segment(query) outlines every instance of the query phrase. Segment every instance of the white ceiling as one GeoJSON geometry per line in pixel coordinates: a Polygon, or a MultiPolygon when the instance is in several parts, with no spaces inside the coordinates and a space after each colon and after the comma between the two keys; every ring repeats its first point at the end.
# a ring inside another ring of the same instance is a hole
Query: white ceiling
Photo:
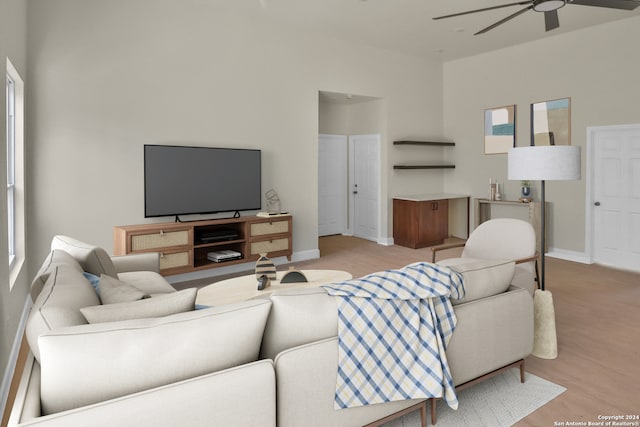
{"type": "Polygon", "coordinates": [[[633,11],[626,11],[597,7],[568,4],[558,10],[560,28],[545,33],[544,14],[531,10],[484,34],[475,36],[474,33],[527,6],[514,6],[436,21],[432,20],[433,17],[510,3],[515,0],[309,0],[254,0],[243,4],[248,7],[260,9],[267,19],[276,23],[319,33],[326,37],[334,37],[340,40],[422,56],[437,56],[446,61],[523,43],[586,27],[640,15],[640,7],[633,11]]]}

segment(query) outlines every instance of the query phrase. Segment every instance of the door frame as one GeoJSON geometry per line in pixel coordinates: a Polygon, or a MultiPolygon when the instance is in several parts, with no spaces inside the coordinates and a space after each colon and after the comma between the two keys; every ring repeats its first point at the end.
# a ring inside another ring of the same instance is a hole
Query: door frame
{"type": "Polygon", "coordinates": [[[615,131],[636,130],[640,132],[640,124],[629,124],[627,125],[615,125],[587,127],[587,158],[586,167],[587,173],[586,179],[585,216],[585,250],[589,263],[595,263],[595,258],[594,235],[595,233],[594,208],[595,168],[594,162],[595,152],[595,144],[596,134],[600,131],[615,131]]]}
{"type": "Polygon", "coordinates": [[[378,243],[381,243],[382,229],[382,179],[381,162],[382,134],[366,134],[348,135],[349,156],[348,163],[348,195],[349,199],[348,206],[348,223],[346,235],[353,236],[355,232],[355,197],[353,193],[355,182],[355,145],[353,138],[361,136],[376,137],[378,146],[377,173],[377,231],[377,235],[374,240],[378,243]]]}

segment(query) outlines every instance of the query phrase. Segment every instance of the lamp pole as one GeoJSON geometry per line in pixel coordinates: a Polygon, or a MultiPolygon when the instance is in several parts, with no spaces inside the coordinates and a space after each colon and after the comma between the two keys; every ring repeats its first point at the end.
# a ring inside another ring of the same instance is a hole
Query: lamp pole
{"type": "Polygon", "coordinates": [[[546,210],[545,193],[545,180],[541,180],[541,247],[540,251],[541,257],[541,269],[540,284],[540,288],[543,292],[545,289],[545,259],[546,237],[546,215],[545,208],[546,210]]]}

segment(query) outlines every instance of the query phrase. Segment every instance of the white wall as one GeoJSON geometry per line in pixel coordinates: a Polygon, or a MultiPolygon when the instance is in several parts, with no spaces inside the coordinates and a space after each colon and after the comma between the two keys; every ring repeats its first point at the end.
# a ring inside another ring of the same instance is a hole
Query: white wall
{"type": "MultiPolygon", "coordinates": [[[[26,264],[22,266],[11,292],[9,284],[7,229],[7,205],[6,194],[3,190],[0,194],[0,261],[0,307],[0,410],[2,410],[11,377],[9,362],[12,356],[12,349],[15,344],[19,344],[21,336],[18,332],[19,323],[28,293],[29,283],[26,264]]],[[[0,62],[4,75],[6,68],[6,58],[8,57],[24,81],[26,76],[26,19],[27,15],[26,2],[19,0],[0,0],[0,62]]],[[[6,188],[6,100],[6,91],[2,91],[0,99],[0,138],[2,142],[0,150],[0,188],[6,188]]],[[[28,82],[25,82],[25,89],[28,90],[28,82]]]]}
{"type": "Polygon", "coordinates": [[[444,63],[444,133],[456,140],[455,157],[456,166],[455,173],[445,179],[445,191],[470,193],[475,197],[487,197],[489,177],[506,183],[506,199],[517,199],[519,192],[519,182],[507,182],[506,154],[483,155],[483,109],[512,104],[517,104],[517,146],[529,145],[529,103],[571,96],[572,115],[571,132],[572,144],[582,146],[583,179],[575,182],[547,182],[546,200],[552,203],[548,243],[551,248],[582,254],[585,250],[586,128],[592,126],[634,123],[640,123],[640,86],[636,81],[636,76],[640,75],[640,51],[636,42],[640,37],[640,17],[635,17],[496,51],[450,62],[444,63]]]}
{"type": "Polygon", "coordinates": [[[29,11],[29,47],[32,125],[31,129],[32,189],[31,234],[35,257],[43,258],[52,235],[63,232],[111,249],[113,225],[143,223],[142,145],[146,143],[167,143],[259,148],[263,150],[263,189],[276,188],[286,208],[294,214],[293,252],[317,249],[317,147],[319,90],[373,95],[386,99],[388,138],[441,133],[442,64],[379,50],[354,46],[287,29],[266,21],[258,4],[234,8],[231,3],[190,0],[87,0],[32,0],[29,11]]]}

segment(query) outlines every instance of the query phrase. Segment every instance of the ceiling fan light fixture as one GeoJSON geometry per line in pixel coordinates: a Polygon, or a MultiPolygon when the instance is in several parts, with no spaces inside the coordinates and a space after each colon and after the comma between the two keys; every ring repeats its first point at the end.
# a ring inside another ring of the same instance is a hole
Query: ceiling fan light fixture
{"type": "Polygon", "coordinates": [[[556,10],[562,7],[566,4],[566,0],[540,0],[534,2],[533,9],[538,12],[547,12],[556,10]]]}

